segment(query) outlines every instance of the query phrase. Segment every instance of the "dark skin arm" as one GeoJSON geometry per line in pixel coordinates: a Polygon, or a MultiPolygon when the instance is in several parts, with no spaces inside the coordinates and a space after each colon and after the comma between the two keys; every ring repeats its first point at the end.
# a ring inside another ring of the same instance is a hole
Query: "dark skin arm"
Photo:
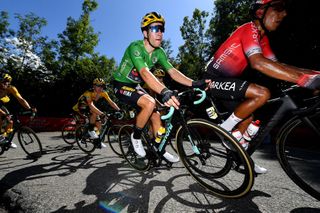
{"type": "Polygon", "coordinates": [[[252,68],[261,72],[273,78],[274,78],[294,83],[296,83],[301,76],[306,73],[310,73],[313,71],[309,70],[303,69],[289,65],[283,64],[279,62],[276,62],[266,58],[261,54],[255,54],[249,57],[249,61],[251,68],[252,68]]]}

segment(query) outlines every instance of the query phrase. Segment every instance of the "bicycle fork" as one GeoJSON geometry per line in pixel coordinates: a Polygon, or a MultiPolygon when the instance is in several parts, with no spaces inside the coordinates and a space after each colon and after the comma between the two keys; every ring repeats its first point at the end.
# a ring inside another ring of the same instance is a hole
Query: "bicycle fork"
{"type": "Polygon", "coordinates": [[[191,145],[193,151],[199,159],[204,166],[206,164],[205,160],[201,154],[199,149],[193,139],[191,135],[191,132],[187,124],[187,122],[184,117],[183,114],[182,110],[179,110],[180,115],[182,122],[182,127],[187,133],[187,137],[191,145]]]}

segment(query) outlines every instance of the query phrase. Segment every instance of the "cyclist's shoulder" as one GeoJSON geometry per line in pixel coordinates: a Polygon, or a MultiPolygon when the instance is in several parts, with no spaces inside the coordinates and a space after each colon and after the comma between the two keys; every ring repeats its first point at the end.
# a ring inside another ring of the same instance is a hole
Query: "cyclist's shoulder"
{"type": "Polygon", "coordinates": [[[5,90],[8,92],[18,92],[17,86],[16,88],[14,85],[9,85],[11,86],[7,86],[9,87],[5,90]]]}

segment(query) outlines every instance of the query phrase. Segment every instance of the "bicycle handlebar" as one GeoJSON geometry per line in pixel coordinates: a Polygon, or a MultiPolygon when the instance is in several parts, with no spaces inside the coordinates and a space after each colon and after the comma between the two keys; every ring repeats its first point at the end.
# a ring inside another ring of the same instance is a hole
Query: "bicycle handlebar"
{"type": "MultiPolygon", "coordinates": [[[[201,103],[205,100],[206,96],[206,92],[205,91],[198,88],[195,88],[191,90],[187,90],[178,94],[178,97],[184,94],[192,92],[198,92],[202,93],[200,94],[201,98],[193,102],[194,105],[197,105],[201,103]]],[[[173,115],[175,108],[172,106],[171,106],[168,113],[164,115],[161,116],[161,119],[164,120],[169,119],[173,115]]]]}

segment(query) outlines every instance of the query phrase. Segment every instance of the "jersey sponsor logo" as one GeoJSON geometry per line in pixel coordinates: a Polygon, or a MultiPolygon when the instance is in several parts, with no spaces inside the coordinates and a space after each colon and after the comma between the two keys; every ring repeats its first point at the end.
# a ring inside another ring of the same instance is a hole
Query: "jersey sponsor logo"
{"type": "Polygon", "coordinates": [[[210,89],[224,90],[229,91],[235,91],[236,85],[236,83],[234,82],[227,82],[229,81],[221,82],[215,82],[215,81],[211,83],[209,87],[210,87],[210,89]]]}
{"type": "Polygon", "coordinates": [[[152,63],[155,64],[158,60],[158,58],[157,57],[153,57],[152,59],[152,63]]]}
{"type": "Polygon", "coordinates": [[[218,69],[219,69],[220,66],[230,54],[232,54],[233,51],[241,45],[239,44],[234,43],[231,45],[226,49],[224,51],[218,58],[213,65],[213,68],[218,69]]]}
{"type": "Polygon", "coordinates": [[[136,69],[132,69],[131,72],[128,73],[128,79],[129,79],[137,83],[139,83],[143,82],[143,81],[136,69]]]}
{"type": "Polygon", "coordinates": [[[252,35],[252,37],[254,41],[254,42],[259,43],[258,36],[259,36],[259,32],[257,28],[253,22],[251,25],[252,35]]]}
{"type": "Polygon", "coordinates": [[[123,90],[130,91],[132,92],[136,90],[135,89],[130,87],[124,86],[120,88],[123,90]]]}
{"type": "Polygon", "coordinates": [[[135,57],[139,57],[141,55],[140,51],[136,50],[135,49],[134,54],[135,57]]]}
{"type": "Polygon", "coordinates": [[[120,88],[119,93],[126,96],[131,97],[132,93],[132,92],[121,89],[120,88]]]}

